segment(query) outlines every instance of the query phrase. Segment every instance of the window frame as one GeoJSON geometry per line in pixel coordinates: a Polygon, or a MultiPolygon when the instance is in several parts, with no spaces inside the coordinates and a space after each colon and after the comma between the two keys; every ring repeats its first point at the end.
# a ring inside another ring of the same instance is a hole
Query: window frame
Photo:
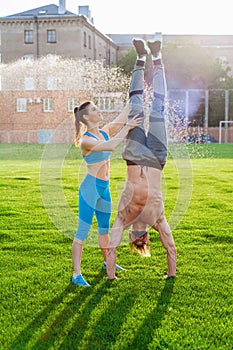
{"type": "Polygon", "coordinates": [[[22,113],[27,112],[27,98],[17,98],[16,101],[16,109],[17,113],[22,113]]]}
{"type": "Polygon", "coordinates": [[[92,46],[91,35],[88,35],[88,48],[91,49],[92,49],[92,46]]]}
{"type": "Polygon", "coordinates": [[[43,112],[47,113],[51,113],[54,112],[54,98],[49,97],[47,98],[43,98],[43,112]]]}
{"type": "Polygon", "coordinates": [[[84,30],[83,35],[83,43],[84,47],[87,47],[87,34],[84,30]]]}
{"type": "Polygon", "coordinates": [[[27,91],[31,91],[35,90],[35,79],[32,77],[25,77],[24,80],[25,90],[27,91]]]}
{"type": "Polygon", "coordinates": [[[69,112],[73,112],[75,107],[78,106],[79,102],[79,99],[76,97],[68,97],[67,104],[67,111],[69,112]]]}
{"type": "Polygon", "coordinates": [[[57,43],[57,36],[56,29],[47,29],[47,43],[52,44],[57,43]]]}
{"type": "Polygon", "coordinates": [[[34,42],[34,35],[33,30],[29,29],[31,30],[28,29],[26,30],[24,30],[24,44],[33,44],[34,42]]]}
{"type": "Polygon", "coordinates": [[[60,81],[61,80],[57,77],[53,76],[47,76],[47,90],[51,91],[56,90],[58,90],[58,85],[60,81]]]}

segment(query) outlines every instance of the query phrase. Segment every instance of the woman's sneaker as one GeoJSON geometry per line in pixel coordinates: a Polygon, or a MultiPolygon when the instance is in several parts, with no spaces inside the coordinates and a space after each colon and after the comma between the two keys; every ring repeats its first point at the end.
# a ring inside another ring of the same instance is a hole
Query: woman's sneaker
{"type": "Polygon", "coordinates": [[[83,278],[82,274],[76,276],[74,277],[73,275],[72,279],[72,283],[76,284],[77,286],[81,286],[90,287],[90,283],[89,285],[86,280],[83,278]]]}

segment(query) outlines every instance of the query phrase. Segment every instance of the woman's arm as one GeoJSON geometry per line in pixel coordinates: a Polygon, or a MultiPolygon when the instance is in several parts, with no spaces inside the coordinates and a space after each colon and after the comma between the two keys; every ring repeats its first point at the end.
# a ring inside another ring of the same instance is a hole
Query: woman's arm
{"type": "Polygon", "coordinates": [[[112,138],[108,141],[96,140],[92,138],[85,136],[81,139],[80,146],[84,154],[91,152],[113,151],[116,148],[122,143],[124,139],[127,135],[129,131],[130,130],[136,127],[141,125],[142,119],[142,118],[137,115],[129,120],[128,120],[128,121],[124,127],[112,138]]]}
{"type": "Polygon", "coordinates": [[[102,129],[108,134],[110,138],[113,136],[123,127],[127,120],[130,110],[130,105],[129,100],[124,107],[121,113],[111,122],[105,125],[102,129]]]}

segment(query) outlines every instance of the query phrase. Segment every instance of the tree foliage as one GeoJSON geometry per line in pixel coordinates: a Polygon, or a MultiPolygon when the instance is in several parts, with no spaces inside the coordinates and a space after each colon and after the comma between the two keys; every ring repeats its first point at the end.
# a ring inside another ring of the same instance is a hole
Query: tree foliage
{"type": "MultiPolygon", "coordinates": [[[[230,75],[231,69],[227,62],[222,62],[214,57],[213,53],[211,48],[206,48],[195,44],[190,41],[178,40],[172,43],[164,43],[163,50],[163,59],[165,66],[168,85],[169,89],[233,89],[233,77],[230,75]]],[[[118,65],[123,69],[126,74],[131,74],[136,58],[136,54],[134,49],[131,49],[128,53],[119,60],[118,65]]],[[[146,80],[150,75],[150,60],[149,58],[146,68],[146,80]]]]}

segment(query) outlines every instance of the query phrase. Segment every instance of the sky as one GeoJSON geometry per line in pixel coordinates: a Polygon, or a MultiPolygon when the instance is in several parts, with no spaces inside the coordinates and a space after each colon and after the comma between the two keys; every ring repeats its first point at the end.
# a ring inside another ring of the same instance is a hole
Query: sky
{"type": "MultiPolygon", "coordinates": [[[[223,0],[219,1],[209,0],[144,0],[140,1],[124,0],[66,0],[66,9],[78,15],[78,6],[89,5],[89,9],[94,20],[94,24],[97,29],[103,33],[108,34],[152,34],[156,32],[161,32],[166,35],[171,34],[193,34],[222,35],[233,35],[232,12],[232,0],[223,0]]],[[[9,15],[50,4],[59,5],[59,0],[0,0],[0,17],[9,15]]]]}

